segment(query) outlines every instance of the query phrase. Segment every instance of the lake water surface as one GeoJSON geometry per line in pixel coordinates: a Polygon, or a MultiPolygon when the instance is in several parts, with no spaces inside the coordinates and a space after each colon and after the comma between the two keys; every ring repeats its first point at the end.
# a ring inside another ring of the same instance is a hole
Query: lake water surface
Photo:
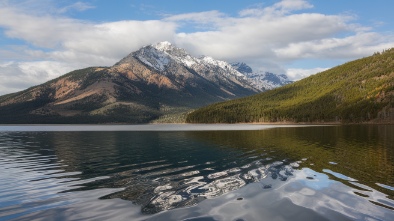
{"type": "Polygon", "coordinates": [[[173,125],[103,126],[60,126],[0,126],[0,220],[388,220],[394,220],[394,125],[303,126],[237,125],[173,125]]]}

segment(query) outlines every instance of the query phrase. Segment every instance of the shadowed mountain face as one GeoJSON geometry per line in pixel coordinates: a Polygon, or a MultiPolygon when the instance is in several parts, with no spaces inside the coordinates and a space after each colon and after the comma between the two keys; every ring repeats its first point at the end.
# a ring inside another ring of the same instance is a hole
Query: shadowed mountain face
{"type": "Polygon", "coordinates": [[[17,93],[6,95],[0,97],[0,123],[103,123],[107,122],[136,123],[146,123],[164,116],[176,115],[191,109],[212,103],[236,98],[254,94],[260,91],[254,87],[246,77],[227,63],[208,57],[197,58],[190,55],[184,50],[176,47],[167,42],[163,42],[155,45],[150,45],[128,55],[112,67],[93,67],[74,71],[43,84],[17,93]]]}

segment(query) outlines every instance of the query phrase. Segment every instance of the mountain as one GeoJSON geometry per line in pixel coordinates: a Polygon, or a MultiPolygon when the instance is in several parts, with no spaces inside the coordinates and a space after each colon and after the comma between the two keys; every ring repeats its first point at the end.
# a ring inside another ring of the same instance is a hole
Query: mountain
{"type": "Polygon", "coordinates": [[[246,75],[247,74],[252,74],[253,72],[252,68],[246,64],[242,62],[234,62],[236,63],[231,63],[232,67],[234,68],[241,73],[246,75]]]}
{"type": "Polygon", "coordinates": [[[174,117],[191,109],[216,102],[228,100],[254,94],[259,92],[244,75],[233,68],[230,64],[206,56],[198,58],[192,56],[183,49],[176,47],[168,42],[162,42],[154,45],[148,45],[130,54],[111,67],[92,67],[74,71],[53,80],[17,93],[6,95],[0,97],[0,123],[118,123],[145,123],[164,118],[170,121],[176,121],[174,117]]]}
{"type": "Polygon", "coordinates": [[[287,76],[283,74],[276,74],[268,72],[253,72],[252,68],[250,67],[246,64],[242,62],[237,62],[239,63],[232,63],[233,68],[235,69],[246,76],[249,81],[251,82],[253,86],[261,91],[264,91],[273,89],[291,83],[293,83],[293,81],[289,80],[287,76]]]}
{"type": "Polygon", "coordinates": [[[361,122],[378,123],[394,123],[394,48],[380,53],[376,53],[372,56],[352,61],[285,86],[251,96],[226,102],[217,103],[194,111],[187,116],[187,122],[194,123],[225,123],[248,122],[328,122],[357,123],[361,122]]]}

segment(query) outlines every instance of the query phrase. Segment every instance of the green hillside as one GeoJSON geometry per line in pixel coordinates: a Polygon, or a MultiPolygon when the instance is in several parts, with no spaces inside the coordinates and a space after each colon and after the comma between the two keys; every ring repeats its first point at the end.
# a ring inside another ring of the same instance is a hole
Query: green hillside
{"type": "Polygon", "coordinates": [[[337,122],[348,123],[371,122],[394,123],[394,48],[380,53],[376,53],[372,56],[349,62],[291,84],[269,91],[248,97],[215,104],[196,110],[187,116],[187,123],[227,123],[250,122],[337,122]]]}

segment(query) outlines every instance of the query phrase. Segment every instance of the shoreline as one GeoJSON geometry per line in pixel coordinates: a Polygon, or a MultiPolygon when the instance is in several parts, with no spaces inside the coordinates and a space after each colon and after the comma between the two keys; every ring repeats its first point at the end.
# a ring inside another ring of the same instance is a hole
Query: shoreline
{"type": "Polygon", "coordinates": [[[309,127],[337,126],[366,125],[370,126],[375,125],[387,125],[391,126],[394,124],[339,124],[329,123],[311,124],[303,123],[293,124],[280,122],[282,123],[247,123],[225,124],[188,124],[184,123],[166,124],[162,123],[158,124],[18,124],[0,125],[0,132],[30,132],[28,131],[35,132],[62,132],[95,131],[123,131],[146,132],[152,131],[163,132],[201,131],[244,131],[263,130],[277,128],[309,127]]]}
{"type": "Polygon", "coordinates": [[[155,123],[157,122],[139,123],[134,124],[132,123],[92,123],[82,124],[70,123],[72,124],[64,123],[46,123],[42,124],[38,123],[31,123],[33,124],[28,123],[4,124],[0,123],[0,126],[34,126],[65,125],[95,125],[93,126],[102,125],[159,125],[239,125],[239,124],[243,125],[247,124],[254,125],[376,125],[390,125],[394,124],[394,120],[371,120],[373,121],[359,122],[346,122],[346,123],[338,121],[320,122],[295,122],[291,121],[271,122],[248,122],[226,123],[189,123],[183,122],[181,123],[171,122],[155,123]]]}
{"type": "Polygon", "coordinates": [[[390,121],[385,121],[383,122],[366,122],[352,123],[330,122],[273,122],[251,122],[229,123],[170,123],[172,122],[164,123],[145,123],[141,124],[123,123],[108,123],[98,124],[94,123],[86,124],[81,124],[53,123],[35,124],[37,123],[31,124],[27,123],[15,124],[0,124],[0,126],[129,126],[158,125],[305,125],[309,126],[320,125],[333,125],[337,126],[348,125],[394,125],[394,122],[390,121]]]}
{"type": "Polygon", "coordinates": [[[165,131],[163,132],[170,131],[237,131],[256,130],[260,130],[283,127],[297,127],[320,126],[325,126],[323,125],[294,125],[264,124],[147,124],[125,125],[118,125],[102,124],[96,125],[92,124],[86,125],[88,124],[56,124],[58,125],[52,124],[47,124],[43,125],[0,125],[0,132],[3,131],[165,131]]]}

